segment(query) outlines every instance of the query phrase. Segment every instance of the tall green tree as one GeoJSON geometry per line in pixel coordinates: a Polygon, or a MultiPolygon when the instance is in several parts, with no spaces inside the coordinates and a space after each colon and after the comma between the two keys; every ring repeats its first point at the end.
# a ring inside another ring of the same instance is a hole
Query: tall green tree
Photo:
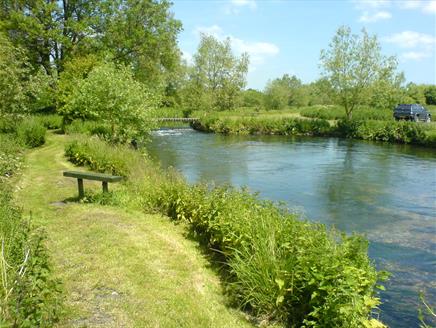
{"type": "Polygon", "coordinates": [[[430,85],[428,86],[427,86],[425,91],[424,93],[426,100],[426,104],[429,105],[436,105],[436,85],[430,85]]]}
{"type": "Polygon", "coordinates": [[[27,109],[26,104],[25,87],[24,82],[28,73],[28,69],[25,55],[23,50],[18,47],[13,46],[6,36],[0,33],[0,116],[4,116],[6,114],[10,114],[23,112],[27,109]]]}
{"type": "Polygon", "coordinates": [[[272,109],[278,109],[282,108],[286,106],[300,106],[307,105],[308,101],[308,92],[304,87],[300,79],[293,75],[284,74],[282,77],[269,82],[268,83],[265,89],[265,104],[267,108],[272,109]]]}
{"type": "Polygon", "coordinates": [[[419,85],[412,82],[411,82],[406,85],[405,92],[405,98],[403,99],[405,103],[413,103],[424,104],[426,103],[426,99],[425,94],[426,86],[424,85],[419,85]]]}
{"type": "Polygon", "coordinates": [[[258,90],[249,88],[241,93],[241,105],[245,107],[253,107],[257,109],[259,109],[263,106],[264,102],[264,96],[263,92],[259,91],[258,90]]]}
{"type": "Polygon", "coordinates": [[[5,31],[14,45],[23,47],[27,52],[30,63],[37,69],[42,66],[48,74],[54,75],[62,71],[66,60],[70,60],[76,56],[85,56],[91,53],[97,53],[105,57],[110,57],[115,61],[132,66],[135,70],[136,75],[144,81],[156,82],[161,81],[167,72],[172,70],[179,61],[179,52],[176,38],[181,29],[181,23],[175,19],[169,10],[171,4],[166,0],[109,0],[105,1],[91,0],[86,1],[80,0],[3,0],[0,6],[1,29],[5,31]]]}
{"type": "Polygon", "coordinates": [[[21,47],[13,45],[4,34],[0,32],[0,115],[15,114],[24,114],[51,108],[53,103],[54,97],[53,86],[55,81],[42,70],[36,72],[32,75],[30,65],[24,51],[21,47]]]}
{"type": "Polygon", "coordinates": [[[241,90],[245,86],[249,60],[246,52],[239,57],[233,54],[229,38],[221,42],[212,36],[203,34],[196,54],[194,56],[194,65],[189,69],[187,89],[185,93],[188,105],[194,108],[203,109],[228,110],[236,106],[241,90]]]}
{"type": "Polygon", "coordinates": [[[387,83],[394,84],[393,80],[397,78],[396,70],[397,68],[397,61],[395,57],[386,57],[381,54],[381,49],[376,36],[371,36],[363,29],[360,36],[351,33],[351,28],[343,26],[338,29],[327,50],[322,50],[320,59],[323,70],[323,77],[328,80],[331,86],[330,92],[334,101],[345,108],[347,118],[351,120],[354,109],[368,101],[371,88],[374,84],[383,81],[387,83]]]}

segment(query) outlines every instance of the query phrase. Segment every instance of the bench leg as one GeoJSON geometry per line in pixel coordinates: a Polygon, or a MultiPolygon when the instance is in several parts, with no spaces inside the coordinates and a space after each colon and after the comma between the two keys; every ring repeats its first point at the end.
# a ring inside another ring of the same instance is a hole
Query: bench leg
{"type": "Polygon", "coordinates": [[[78,178],[77,181],[78,181],[78,185],[79,199],[83,198],[84,196],[84,192],[83,179],[78,178]]]}
{"type": "Polygon", "coordinates": [[[108,191],[108,182],[103,181],[102,183],[103,193],[107,193],[108,191]]]}

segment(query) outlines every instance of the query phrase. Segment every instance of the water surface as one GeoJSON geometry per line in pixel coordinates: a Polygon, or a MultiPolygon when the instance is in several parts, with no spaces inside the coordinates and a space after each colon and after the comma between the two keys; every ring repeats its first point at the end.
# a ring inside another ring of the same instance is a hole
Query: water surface
{"type": "Polygon", "coordinates": [[[245,186],[254,192],[259,192],[261,197],[277,201],[283,201],[291,208],[311,220],[324,223],[347,232],[364,233],[371,242],[369,252],[378,268],[390,271],[393,275],[386,285],[387,291],[381,294],[383,303],[381,319],[392,327],[418,327],[417,310],[419,304],[418,291],[425,289],[429,303],[436,304],[436,150],[408,146],[365,142],[331,138],[301,138],[277,136],[225,136],[201,133],[188,129],[169,129],[156,131],[149,147],[150,153],[166,167],[172,166],[180,170],[189,182],[202,182],[229,183],[239,186],[245,186]]]}

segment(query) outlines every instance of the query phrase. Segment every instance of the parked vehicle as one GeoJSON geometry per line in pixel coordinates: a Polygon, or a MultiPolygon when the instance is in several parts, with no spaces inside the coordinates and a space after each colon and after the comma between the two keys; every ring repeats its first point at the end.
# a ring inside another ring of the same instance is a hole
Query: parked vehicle
{"type": "Polygon", "coordinates": [[[431,115],[422,105],[416,104],[399,104],[394,110],[393,117],[394,115],[395,120],[399,120],[404,119],[404,120],[417,121],[415,122],[421,121],[430,122],[431,120],[431,115]]]}

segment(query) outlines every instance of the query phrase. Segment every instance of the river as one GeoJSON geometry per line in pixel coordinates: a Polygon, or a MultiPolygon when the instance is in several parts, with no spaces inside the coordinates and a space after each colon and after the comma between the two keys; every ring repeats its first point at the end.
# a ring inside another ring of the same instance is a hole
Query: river
{"type": "Polygon", "coordinates": [[[174,166],[192,183],[200,181],[219,184],[224,183],[247,187],[254,192],[258,192],[262,198],[284,202],[294,211],[312,221],[321,222],[347,232],[360,232],[370,240],[369,254],[379,270],[388,270],[392,275],[381,295],[382,301],[380,319],[391,327],[419,327],[417,309],[420,304],[418,294],[420,290],[425,290],[427,300],[431,305],[436,303],[436,150],[403,145],[384,144],[332,138],[315,138],[272,136],[228,136],[200,133],[188,128],[183,129],[163,129],[154,132],[152,141],[148,147],[150,154],[165,167],[174,166]]]}

